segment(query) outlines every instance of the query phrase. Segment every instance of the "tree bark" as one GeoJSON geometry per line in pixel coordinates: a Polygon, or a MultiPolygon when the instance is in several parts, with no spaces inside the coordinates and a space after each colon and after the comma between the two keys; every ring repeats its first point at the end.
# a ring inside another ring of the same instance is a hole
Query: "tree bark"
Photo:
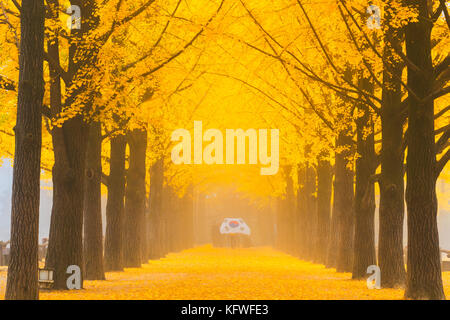
{"type": "Polygon", "coordinates": [[[285,246],[285,238],[286,234],[285,227],[285,217],[283,213],[283,200],[279,197],[276,201],[276,240],[275,238],[276,246],[277,250],[283,251],[285,246]]]}
{"type": "Polygon", "coordinates": [[[172,188],[169,188],[168,193],[169,199],[167,205],[166,213],[169,231],[167,239],[170,244],[170,252],[180,252],[183,248],[183,222],[182,201],[172,188]]]}
{"type": "Polygon", "coordinates": [[[161,230],[162,256],[164,256],[173,251],[173,246],[174,240],[172,236],[173,224],[172,225],[173,205],[173,197],[171,188],[167,184],[163,186],[162,193],[162,226],[161,230]]]}
{"type": "Polygon", "coordinates": [[[13,183],[12,194],[10,259],[8,271],[6,294],[5,298],[9,300],[31,300],[39,298],[38,283],[38,242],[40,187],[40,170],[42,135],[41,130],[41,114],[44,91],[43,68],[44,33],[44,19],[45,13],[44,2],[39,0],[23,0],[20,19],[21,33],[19,53],[19,80],[17,114],[15,130],[15,151],[13,173],[13,183]]]}
{"type": "Polygon", "coordinates": [[[406,27],[406,52],[408,58],[420,71],[408,65],[408,79],[407,84],[417,97],[410,94],[409,99],[407,171],[407,177],[406,198],[408,214],[408,240],[407,277],[405,297],[413,299],[445,299],[443,288],[442,279],[437,219],[436,181],[437,177],[434,126],[434,99],[427,98],[433,93],[433,68],[431,56],[431,33],[432,25],[428,20],[432,13],[427,0],[412,0],[409,5],[418,10],[418,22],[410,22],[406,27]]]}
{"type": "Polygon", "coordinates": [[[125,195],[125,242],[124,261],[125,267],[140,267],[142,262],[143,251],[143,242],[145,239],[145,217],[146,187],[145,183],[146,171],[146,165],[147,133],[145,130],[135,129],[127,135],[127,138],[130,152],[129,161],[129,168],[127,174],[127,181],[125,195]]]}
{"type": "Polygon", "coordinates": [[[181,200],[181,207],[182,209],[181,214],[182,222],[180,226],[180,230],[182,237],[181,250],[192,248],[194,245],[194,238],[193,209],[193,185],[190,185],[187,189],[184,195],[181,200]]]}
{"type": "Polygon", "coordinates": [[[402,31],[392,26],[390,10],[385,13],[385,44],[383,58],[387,65],[383,72],[383,83],[381,113],[382,139],[381,158],[381,176],[379,180],[380,194],[379,221],[378,261],[381,272],[381,286],[387,288],[394,288],[404,285],[406,275],[403,256],[404,197],[404,170],[403,131],[404,117],[402,113],[401,100],[402,96],[401,85],[398,80],[402,75],[402,62],[395,54],[394,46],[400,48],[402,41],[402,31]]]}
{"type": "Polygon", "coordinates": [[[315,169],[311,164],[307,164],[306,171],[306,179],[305,190],[304,190],[306,198],[306,222],[304,231],[306,236],[304,259],[310,261],[314,261],[314,251],[316,246],[317,238],[316,230],[317,222],[317,209],[316,188],[316,173],[315,169]]]}
{"type": "Polygon", "coordinates": [[[53,134],[53,144],[55,156],[55,163],[53,169],[53,203],[49,237],[49,243],[46,262],[46,267],[54,269],[54,289],[67,289],[66,284],[67,275],[66,271],[69,266],[74,265],[79,266],[83,271],[83,246],[82,242],[83,224],[83,212],[85,179],[85,166],[88,132],[87,124],[83,120],[81,116],[77,116],[64,123],[62,128],[54,129],[53,134]]]}
{"type": "Polygon", "coordinates": [[[327,251],[329,232],[330,234],[331,214],[331,203],[332,181],[332,168],[330,162],[322,158],[319,158],[317,172],[317,207],[318,214],[317,229],[317,245],[315,249],[315,261],[318,263],[326,264],[327,251]]]}
{"type": "Polygon", "coordinates": [[[302,259],[305,258],[307,249],[306,247],[307,243],[307,237],[305,231],[307,227],[307,219],[306,215],[307,209],[306,177],[306,167],[302,164],[297,167],[297,177],[298,185],[296,207],[295,226],[295,230],[296,252],[296,256],[302,259]]]}
{"type": "Polygon", "coordinates": [[[124,266],[123,261],[123,252],[124,240],[123,236],[124,230],[124,206],[125,184],[125,163],[126,139],[122,134],[117,136],[112,137],[110,143],[111,147],[110,156],[110,173],[107,180],[108,194],[106,209],[106,221],[105,252],[104,256],[105,264],[106,271],[122,271],[124,266]]]}
{"type": "MultiPolygon", "coordinates": [[[[83,115],[92,108],[92,95],[89,89],[89,83],[92,78],[87,68],[95,66],[99,47],[90,45],[88,34],[98,26],[99,20],[95,1],[91,0],[81,1],[77,0],[70,3],[80,6],[83,16],[80,30],[71,30],[71,36],[69,48],[69,57],[68,76],[70,80],[66,87],[71,87],[65,100],[65,106],[69,108],[75,104],[75,100],[83,94],[84,103],[82,110],[63,123],[61,127],[57,127],[52,130],[53,148],[55,156],[55,161],[52,174],[53,182],[53,203],[49,236],[49,242],[46,263],[46,267],[54,269],[54,289],[66,289],[67,268],[73,264],[83,269],[83,243],[82,239],[83,227],[83,217],[85,165],[88,135],[89,135],[88,127],[83,115]],[[81,86],[72,85],[83,79],[81,86]]],[[[54,99],[52,107],[52,116],[57,116],[61,110],[61,100],[54,99]]],[[[60,88],[55,84],[50,88],[54,92],[54,96],[60,98],[60,88]]],[[[59,62],[59,53],[56,57],[57,47],[54,47],[54,57],[49,53],[52,59],[59,62]]],[[[59,74],[58,70],[53,71],[59,74]]]]}
{"type": "MultiPolygon", "coordinates": [[[[374,127],[371,113],[367,106],[359,105],[358,108],[361,115],[356,119],[357,141],[357,150],[355,190],[355,229],[353,262],[352,279],[361,279],[367,277],[367,268],[372,265],[376,265],[375,238],[375,226],[374,222],[375,214],[375,199],[374,182],[372,177],[375,173],[374,127]]],[[[366,79],[360,79],[361,89],[369,92],[373,92],[373,85],[366,79]]]]}
{"type": "Polygon", "coordinates": [[[336,268],[338,272],[351,272],[353,263],[353,251],[354,229],[354,212],[353,203],[354,199],[353,180],[354,175],[352,169],[348,167],[351,166],[352,150],[352,137],[349,130],[340,131],[337,141],[337,147],[344,147],[343,151],[336,153],[336,168],[335,179],[336,197],[334,201],[336,202],[336,214],[338,230],[338,238],[337,255],[336,268]]]}
{"type": "Polygon", "coordinates": [[[296,251],[294,240],[295,234],[295,217],[294,213],[295,209],[295,196],[294,192],[293,181],[291,175],[292,166],[286,166],[285,170],[286,186],[286,197],[283,202],[284,203],[283,208],[286,219],[284,223],[286,227],[285,244],[285,250],[290,254],[295,255],[296,251]]]}
{"type": "Polygon", "coordinates": [[[103,235],[102,222],[101,199],[101,181],[102,173],[101,154],[102,148],[101,125],[99,122],[95,122],[90,125],[90,129],[87,155],[86,162],[86,190],[85,195],[84,218],[84,278],[88,280],[105,280],[103,261],[103,235]]]}
{"type": "Polygon", "coordinates": [[[330,233],[328,238],[327,253],[327,260],[325,266],[328,268],[336,268],[337,264],[338,238],[339,240],[338,233],[338,216],[336,202],[337,195],[338,191],[336,187],[336,175],[333,181],[333,190],[332,213],[330,227],[330,233]]]}
{"type": "Polygon", "coordinates": [[[286,182],[285,197],[278,200],[277,207],[277,239],[278,249],[285,252],[292,254],[296,254],[296,249],[293,249],[297,246],[293,242],[294,238],[299,231],[299,230],[296,226],[295,220],[295,216],[292,211],[294,211],[296,207],[291,207],[290,204],[294,205],[294,198],[293,182],[290,174],[292,167],[287,165],[282,167],[283,178],[286,182]]]}
{"type": "Polygon", "coordinates": [[[149,246],[149,254],[151,259],[158,259],[163,257],[163,240],[162,236],[163,232],[162,209],[162,195],[164,179],[164,159],[160,158],[150,167],[150,186],[149,203],[150,217],[149,215],[150,223],[150,228],[151,234],[149,246]]]}

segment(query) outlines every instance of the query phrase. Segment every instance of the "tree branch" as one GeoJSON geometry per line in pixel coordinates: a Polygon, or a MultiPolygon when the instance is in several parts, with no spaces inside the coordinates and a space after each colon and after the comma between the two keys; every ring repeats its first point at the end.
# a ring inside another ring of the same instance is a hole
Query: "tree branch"
{"type": "Polygon", "coordinates": [[[450,159],[450,149],[447,150],[447,151],[436,164],[436,178],[439,177],[440,174],[443,170],[450,159]]]}
{"type": "Polygon", "coordinates": [[[132,67],[133,67],[138,63],[144,60],[153,54],[154,49],[158,46],[167,30],[170,24],[171,20],[174,16],[180,5],[182,0],[179,0],[176,6],[165,25],[158,38],[155,42],[151,48],[148,53],[144,54],[142,57],[131,63],[130,63],[122,68],[122,71],[125,71],[132,67]]]}
{"type": "Polygon", "coordinates": [[[440,2],[440,4],[442,8],[443,14],[444,12],[445,19],[447,23],[448,28],[450,29],[450,17],[449,13],[447,9],[446,2],[445,0],[439,0],[440,2]]]}
{"type": "Polygon", "coordinates": [[[438,135],[449,130],[450,130],[450,124],[449,124],[445,126],[435,130],[435,135],[438,135]]]}
{"type": "MultiPolygon", "coordinates": [[[[100,43],[106,43],[111,36],[117,28],[132,20],[133,19],[138,16],[146,10],[149,6],[155,2],[155,0],[148,0],[148,1],[135,11],[126,17],[119,21],[114,20],[111,27],[109,31],[108,31],[103,35],[99,38],[100,43]]],[[[122,0],[120,0],[118,3],[116,10],[119,11],[122,0]]]]}
{"type": "Polygon", "coordinates": [[[447,54],[446,58],[437,65],[434,68],[434,75],[436,79],[442,72],[443,72],[448,69],[448,68],[450,64],[450,54],[447,54]]]}
{"type": "Polygon", "coordinates": [[[212,21],[215,18],[222,8],[224,3],[224,0],[222,0],[217,10],[216,11],[207,22],[196,35],[177,52],[157,66],[146,72],[140,75],[139,77],[146,77],[161,69],[162,68],[184,52],[193,44],[198,37],[202,34],[212,21]]]}
{"type": "Polygon", "coordinates": [[[42,114],[48,118],[50,119],[52,117],[52,113],[50,107],[46,105],[43,104],[41,110],[42,114]]]}
{"type": "MultiPolygon", "coordinates": [[[[346,5],[344,0],[339,0],[339,1],[349,15],[353,22],[361,32],[364,38],[367,42],[369,46],[376,55],[380,58],[383,65],[390,74],[395,77],[398,82],[407,90],[409,94],[419,101],[422,101],[417,95],[395,72],[391,72],[390,68],[387,62],[383,58],[381,54],[378,51],[375,46],[364,31],[359,25],[355,18],[346,5]]],[[[407,56],[403,55],[400,55],[405,63],[409,63],[409,67],[415,70],[421,70],[416,66],[410,64],[413,62],[403,59],[407,56]]],[[[397,50],[396,51],[398,54],[397,50]]]]}
{"type": "Polygon", "coordinates": [[[15,0],[12,0],[13,3],[19,11],[20,13],[21,11],[21,7],[19,3],[15,0]]]}
{"type": "Polygon", "coordinates": [[[0,3],[3,15],[5,17],[5,21],[13,33],[14,34],[15,42],[17,48],[19,51],[20,42],[19,44],[19,39],[16,28],[15,28],[9,20],[6,10],[4,6],[3,1],[0,1],[0,3]]]}
{"type": "MultiPolygon", "coordinates": [[[[363,92],[349,80],[342,76],[343,72],[339,71],[334,64],[323,45],[321,47],[328,61],[335,71],[352,89],[344,88],[337,80],[338,86],[332,84],[318,76],[312,69],[307,66],[294,54],[284,46],[277,41],[273,36],[269,34],[248,8],[245,5],[242,0],[240,0],[242,5],[254,22],[260,29],[265,34],[286,53],[287,53],[305,69],[303,71],[300,67],[293,65],[285,60],[279,55],[273,55],[248,43],[244,42],[247,45],[252,48],[291,66],[313,80],[319,81],[338,93],[340,92],[351,100],[359,101],[361,100],[351,97],[341,91],[346,91],[362,95],[366,98],[366,103],[370,105],[378,114],[379,112],[378,108],[369,100],[372,99],[381,103],[381,100],[376,96],[363,92]]],[[[305,15],[310,23],[310,26],[314,33],[315,29],[308,17],[305,13],[305,15]]],[[[316,32],[315,35],[320,46],[322,43],[316,32]]],[[[269,42],[265,39],[269,46],[273,49],[269,42]]]]}
{"type": "Polygon", "coordinates": [[[101,183],[106,186],[108,187],[109,185],[109,176],[107,175],[103,172],[101,174],[101,183]]]}
{"type": "Polygon", "coordinates": [[[0,89],[3,89],[9,91],[17,91],[17,85],[14,81],[0,75],[0,89]]]}
{"type": "Polygon", "coordinates": [[[450,110],[450,105],[448,105],[448,106],[444,108],[435,115],[434,119],[437,119],[443,115],[448,111],[450,110]]]}
{"type": "Polygon", "coordinates": [[[447,94],[450,93],[450,86],[448,86],[437,90],[433,92],[429,95],[420,101],[424,102],[428,102],[429,100],[433,100],[438,99],[438,98],[447,94]]]}
{"type": "Polygon", "coordinates": [[[445,149],[446,147],[450,146],[450,140],[449,142],[450,136],[450,130],[447,130],[439,139],[436,143],[436,154],[438,154],[442,153],[445,149]]]}
{"type": "Polygon", "coordinates": [[[71,81],[69,77],[69,73],[63,69],[59,62],[54,60],[48,53],[49,52],[44,51],[44,58],[51,66],[57,73],[58,76],[61,77],[61,78],[67,86],[69,86],[71,81]]]}

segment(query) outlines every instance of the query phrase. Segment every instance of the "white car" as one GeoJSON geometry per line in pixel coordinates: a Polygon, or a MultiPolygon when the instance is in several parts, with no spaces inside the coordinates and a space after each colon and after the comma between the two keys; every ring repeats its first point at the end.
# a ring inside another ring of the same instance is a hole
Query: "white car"
{"type": "Polygon", "coordinates": [[[220,233],[223,234],[241,234],[250,235],[251,231],[247,224],[245,223],[243,219],[239,218],[225,218],[221,225],[220,229],[220,233]]]}

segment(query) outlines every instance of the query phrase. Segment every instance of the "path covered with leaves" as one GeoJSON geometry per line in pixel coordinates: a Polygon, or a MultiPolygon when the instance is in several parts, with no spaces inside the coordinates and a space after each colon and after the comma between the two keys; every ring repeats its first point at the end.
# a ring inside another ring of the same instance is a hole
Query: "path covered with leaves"
{"type": "MultiPolygon", "coordinates": [[[[270,248],[230,249],[203,246],[178,253],[169,254],[166,258],[145,264],[142,268],[128,269],[123,272],[106,273],[107,281],[85,281],[85,289],[77,291],[65,291],[41,292],[40,299],[190,299],[402,299],[404,291],[391,289],[369,290],[365,281],[353,281],[350,273],[336,273],[334,269],[326,269],[322,266],[302,261],[298,259],[270,248]]],[[[0,273],[0,298],[4,296],[6,274],[4,268],[0,273]]],[[[447,297],[450,297],[450,272],[444,273],[444,284],[447,297]]]]}

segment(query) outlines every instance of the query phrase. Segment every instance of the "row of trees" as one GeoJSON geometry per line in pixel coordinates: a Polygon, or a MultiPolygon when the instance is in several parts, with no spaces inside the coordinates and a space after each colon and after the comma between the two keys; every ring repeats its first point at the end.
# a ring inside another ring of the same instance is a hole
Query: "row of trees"
{"type": "Polygon", "coordinates": [[[176,230],[191,230],[193,186],[203,183],[212,170],[217,181],[240,183],[242,189],[261,198],[278,196],[278,247],[298,256],[353,274],[354,279],[365,277],[368,265],[379,264],[384,287],[406,286],[405,298],[444,298],[440,268],[437,223],[436,181],[449,159],[448,92],[449,59],[448,52],[448,11],[443,0],[380,1],[383,14],[380,30],[367,28],[366,2],[357,0],[308,3],[299,0],[265,1],[147,1],[42,1],[2,2],[2,50],[11,54],[2,60],[1,98],[8,110],[0,123],[3,137],[12,143],[1,144],[3,155],[14,156],[14,176],[12,206],[11,252],[6,299],[37,299],[37,262],[40,171],[53,180],[53,204],[46,266],[55,270],[55,288],[65,290],[68,265],[82,266],[84,279],[104,279],[104,272],[139,266],[148,259],[160,258],[169,252],[192,246],[191,231],[174,238],[176,230]],[[282,172],[273,177],[260,177],[246,166],[232,176],[227,172],[209,168],[175,167],[170,161],[170,132],[178,127],[190,128],[198,118],[211,127],[222,128],[267,126],[281,128],[282,172]],[[63,30],[61,21],[68,5],[78,6],[82,14],[80,29],[63,30]],[[404,200],[408,211],[408,256],[406,273],[403,257],[404,200]],[[376,252],[374,219],[376,183],[380,191],[378,248],[376,252]],[[105,240],[103,245],[101,193],[107,191],[105,240]],[[18,96],[17,111],[12,98],[18,96]],[[14,133],[10,124],[16,118],[14,133]]]}
{"type": "MultiPolygon", "coordinates": [[[[168,76],[162,80],[171,85],[158,91],[159,80],[153,75],[183,53],[199,38],[221,9],[221,4],[210,4],[194,21],[194,14],[188,15],[186,7],[180,9],[181,1],[157,5],[153,1],[106,1],[100,5],[97,1],[72,1],[65,3],[57,1],[30,1],[2,3],[4,18],[8,20],[5,35],[14,34],[20,29],[19,66],[19,82],[14,84],[15,73],[1,79],[9,84],[1,87],[18,96],[13,193],[11,243],[11,262],[8,272],[6,299],[38,299],[37,273],[38,261],[36,255],[39,213],[40,169],[50,170],[53,184],[53,202],[46,267],[54,270],[54,289],[66,289],[67,267],[75,264],[82,268],[84,279],[105,279],[103,272],[139,266],[150,257],[158,258],[173,250],[192,246],[192,235],[186,235],[176,244],[169,237],[184,220],[176,218],[181,208],[192,207],[192,192],[186,190],[181,198],[168,187],[163,187],[163,148],[167,148],[167,142],[161,140],[152,152],[147,153],[147,131],[161,128],[153,128],[168,101],[168,97],[188,88],[194,76],[195,63],[187,61],[174,77],[168,76]],[[63,29],[60,16],[68,5],[80,7],[81,17],[80,28],[63,29]],[[41,157],[41,122],[51,138],[51,171],[41,157]],[[103,246],[101,208],[102,183],[109,192],[106,208],[107,220],[104,255],[103,246]],[[150,169],[153,179],[151,196],[147,197],[147,158],[154,162],[150,169]],[[148,220],[159,227],[151,234],[154,246],[148,246],[148,220]],[[155,28],[151,34],[132,33],[133,28],[150,27],[155,28]],[[150,219],[146,213],[148,203],[160,211],[150,219]],[[161,110],[154,111],[144,103],[155,99],[161,110]],[[102,142],[109,140],[110,148],[102,148],[102,142]],[[170,213],[171,218],[162,217],[162,212],[170,213]]],[[[14,56],[7,64],[14,64],[14,56]]]]}
{"type": "Polygon", "coordinates": [[[305,54],[310,48],[293,45],[285,34],[279,35],[277,25],[258,7],[251,8],[242,2],[257,35],[253,41],[245,40],[245,44],[280,65],[280,69],[300,91],[301,101],[275,101],[291,114],[293,125],[300,127],[305,121],[304,114],[298,114],[298,106],[303,106],[306,114],[314,113],[321,126],[312,130],[303,149],[305,159],[294,168],[286,167],[286,196],[281,205],[279,223],[283,228],[280,247],[300,257],[325,264],[342,272],[351,272],[354,279],[364,278],[369,265],[378,264],[381,269],[381,282],[383,287],[406,286],[405,298],[444,299],[441,275],[437,215],[436,181],[449,159],[448,107],[447,102],[449,65],[448,46],[448,13],[444,2],[410,1],[407,5],[400,1],[383,1],[382,27],[378,30],[366,28],[366,22],[374,12],[367,14],[362,3],[345,1],[330,2],[327,8],[311,4],[309,9],[302,1],[297,1],[296,21],[306,29],[295,36],[308,40],[308,46],[314,45],[315,56],[305,54]],[[375,248],[375,183],[378,183],[380,192],[378,253],[375,248]],[[408,244],[406,273],[403,252],[404,200],[406,200],[408,216],[408,244]],[[291,176],[292,170],[297,170],[293,177],[298,180],[297,205],[291,176]],[[333,207],[330,215],[330,197],[333,189],[333,207]],[[315,88],[309,89],[311,82],[316,83],[320,91],[315,88]],[[406,198],[404,191],[404,176],[406,172],[406,198]]]}

